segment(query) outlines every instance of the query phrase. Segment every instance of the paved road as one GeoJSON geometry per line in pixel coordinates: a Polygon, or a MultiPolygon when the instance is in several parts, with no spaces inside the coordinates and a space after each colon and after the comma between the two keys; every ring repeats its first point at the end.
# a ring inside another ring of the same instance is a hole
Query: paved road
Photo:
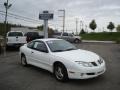
{"type": "Polygon", "coordinates": [[[93,79],[83,80],[70,80],[66,83],[62,83],[55,80],[52,74],[47,71],[41,69],[33,66],[25,67],[21,66],[19,57],[18,52],[18,50],[8,51],[6,57],[0,56],[0,90],[120,90],[120,51],[120,45],[114,44],[104,44],[98,43],[100,44],[94,43],[83,43],[75,46],[82,49],[94,51],[95,52],[102,56],[105,60],[107,65],[107,70],[105,74],[101,76],[93,79]]]}

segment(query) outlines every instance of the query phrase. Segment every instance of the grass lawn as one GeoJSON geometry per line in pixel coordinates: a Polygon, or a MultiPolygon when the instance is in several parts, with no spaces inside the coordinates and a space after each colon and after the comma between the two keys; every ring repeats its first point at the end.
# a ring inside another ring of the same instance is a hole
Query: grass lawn
{"type": "Polygon", "coordinates": [[[120,41],[120,32],[104,32],[100,33],[95,33],[83,34],[79,35],[81,36],[83,40],[92,40],[105,41],[120,41]]]}

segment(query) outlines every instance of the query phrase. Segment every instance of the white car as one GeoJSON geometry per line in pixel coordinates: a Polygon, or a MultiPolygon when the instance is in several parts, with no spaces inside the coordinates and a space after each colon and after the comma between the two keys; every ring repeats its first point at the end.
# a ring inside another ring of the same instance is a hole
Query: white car
{"type": "Polygon", "coordinates": [[[96,77],[104,73],[106,69],[105,62],[102,57],[101,57],[95,53],[93,53],[93,52],[80,49],[78,49],[74,46],[68,42],[64,40],[60,39],[50,38],[52,39],[37,39],[32,41],[27,44],[23,45],[25,46],[20,47],[20,50],[21,64],[25,66],[28,64],[30,64],[47,70],[51,72],[55,75],[56,79],[60,81],[64,81],[68,79],[68,78],[73,79],[86,79],[96,77]]]}

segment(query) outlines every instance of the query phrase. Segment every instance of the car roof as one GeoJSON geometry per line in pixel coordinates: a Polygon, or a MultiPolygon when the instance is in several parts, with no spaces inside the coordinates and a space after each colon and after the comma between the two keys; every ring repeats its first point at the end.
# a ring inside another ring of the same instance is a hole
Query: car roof
{"type": "Polygon", "coordinates": [[[46,41],[57,40],[61,40],[63,39],[51,38],[45,38],[41,39],[36,39],[37,41],[41,40],[39,41],[46,41]]]}
{"type": "Polygon", "coordinates": [[[25,32],[28,33],[39,33],[36,31],[28,31],[30,32],[25,32]]]}
{"type": "Polygon", "coordinates": [[[11,32],[23,32],[21,31],[8,31],[11,32]]]}

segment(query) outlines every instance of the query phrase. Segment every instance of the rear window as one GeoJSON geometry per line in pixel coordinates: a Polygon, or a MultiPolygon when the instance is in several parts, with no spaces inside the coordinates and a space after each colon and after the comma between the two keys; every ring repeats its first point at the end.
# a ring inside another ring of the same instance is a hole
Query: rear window
{"type": "Polygon", "coordinates": [[[54,35],[56,35],[60,36],[62,34],[60,33],[54,33],[54,35]]]}
{"type": "Polygon", "coordinates": [[[8,35],[9,36],[13,37],[16,36],[23,36],[23,33],[21,32],[9,32],[8,35]]]}
{"type": "Polygon", "coordinates": [[[39,33],[37,32],[29,32],[24,35],[26,36],[39,36],[39,33]]]}

